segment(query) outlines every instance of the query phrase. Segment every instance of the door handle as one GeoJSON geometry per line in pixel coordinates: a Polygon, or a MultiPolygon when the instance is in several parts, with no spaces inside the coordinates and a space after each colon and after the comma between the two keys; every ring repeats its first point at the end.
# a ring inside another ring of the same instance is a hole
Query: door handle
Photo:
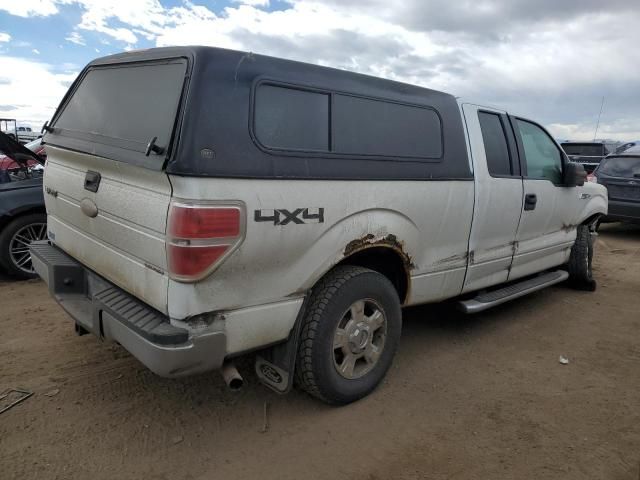
{"type": "Polygon", "coordinates": [[[90,191],[96,193],[99,187],[101,177],[100,173],[92,171],[87,171],[85,176],[84,187],[85,190],[90,191]]]}
{"type": "Polygon", "coordinates": [[[530,211],[535,209],[537,202],[537,195],[535,194],[526,194],[525,196],[524,209],[526,211],[530,211]]]}

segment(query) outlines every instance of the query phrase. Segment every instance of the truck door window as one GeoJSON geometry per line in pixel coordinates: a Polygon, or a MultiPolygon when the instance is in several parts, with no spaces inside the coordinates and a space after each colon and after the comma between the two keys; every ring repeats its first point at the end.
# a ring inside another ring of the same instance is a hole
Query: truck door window
{"type": "Polygon", "coordinates": [[[509,176],[513,175],[510,156],[504,128],[500,116],[497,114],[480,111],[478,113],[489,172],[491,176],[509,176]]]}
{"type": "Polygon", "coordinates": [[[540,179],[546,179],[555,184],[560,184],[562,181],[562,157],[559,149],[546,132],[538,126],[532,123],[517,118],[518,129],[519,129],[525,156],[527,171],[527,178],[540,179]]]}

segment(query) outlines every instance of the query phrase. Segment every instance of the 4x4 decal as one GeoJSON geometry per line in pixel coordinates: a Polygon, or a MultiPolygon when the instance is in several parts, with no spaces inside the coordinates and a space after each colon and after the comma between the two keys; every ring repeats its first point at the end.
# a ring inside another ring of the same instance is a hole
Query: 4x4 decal
{"type": "Polygon", "coordinates": [[[298,208],[291,211],[286,209],[272,209],[254,210],[254,220],[257,222],[271,222],[275,225],[300,224],[317,223],[324,223],[324,208],[298,208]]]}

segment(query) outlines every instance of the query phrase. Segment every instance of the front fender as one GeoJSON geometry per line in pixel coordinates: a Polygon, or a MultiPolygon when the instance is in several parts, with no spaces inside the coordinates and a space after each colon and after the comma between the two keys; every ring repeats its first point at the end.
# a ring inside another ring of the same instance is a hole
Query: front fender
{"type": "Polygon", "coordinates": [[[579,225],[595,215],[606,215],[608,211],[608,200],[607,191],[605,187],[599,184],[587,183],[584,187],[580,197],[584,202],[584,203],[578,213],[575,224],[579,225]]]}

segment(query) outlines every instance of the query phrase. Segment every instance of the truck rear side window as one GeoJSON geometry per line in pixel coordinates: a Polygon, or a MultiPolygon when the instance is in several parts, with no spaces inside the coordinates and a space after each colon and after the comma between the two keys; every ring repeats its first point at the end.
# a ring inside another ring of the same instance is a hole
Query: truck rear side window
{"type": "Polygon", "coordinates": [[[253,131],[260,144],[267,149],[318,152],[340,156],[358,156],[415,159],[441,159],[443,155],[442,125],[438,114],[433,108],[330,92],[307,90],[302,87],[283,86],[266,83],[257,86],[254,103],[253,131]]]}
{"type": "Polygon", "coordinates": [[[261,85],[256,94],[255,105],[255,134],[259,141],[268,148],[291,150],[329,151],[329,102],[330,98],[328,94],[269,85],[261,85]]]}
{"type": "Polygon", "coordinates": [[[503,124],[500,115],[482,111],[478,113],[489,172],[492,176],[509,176],[513,174],[507,141],[503,124]]]}
{"type": "Polygon", "coordinates": [[[151,138],[157,137],[155,144],[168,152],[181,96],[186,70],[186,59],[175,59],[156,62],[124,65],[92,67],[88,70],[53,123],[54,131],[47,135],[46,141],[60,146],[93,153],[117,160],[154,168],[162,168],[165,155],[143,155],[151,138]]]}
{"type": "Polygon", "coordinates": [[[442,136],[440,119],[436,112],[431,109],[379,100],[336,94],[334,98],[333,127],[334,149],[336,153],[362,155],[393,157],[424,158],[440,158],[442,154],[442,136]]]}

